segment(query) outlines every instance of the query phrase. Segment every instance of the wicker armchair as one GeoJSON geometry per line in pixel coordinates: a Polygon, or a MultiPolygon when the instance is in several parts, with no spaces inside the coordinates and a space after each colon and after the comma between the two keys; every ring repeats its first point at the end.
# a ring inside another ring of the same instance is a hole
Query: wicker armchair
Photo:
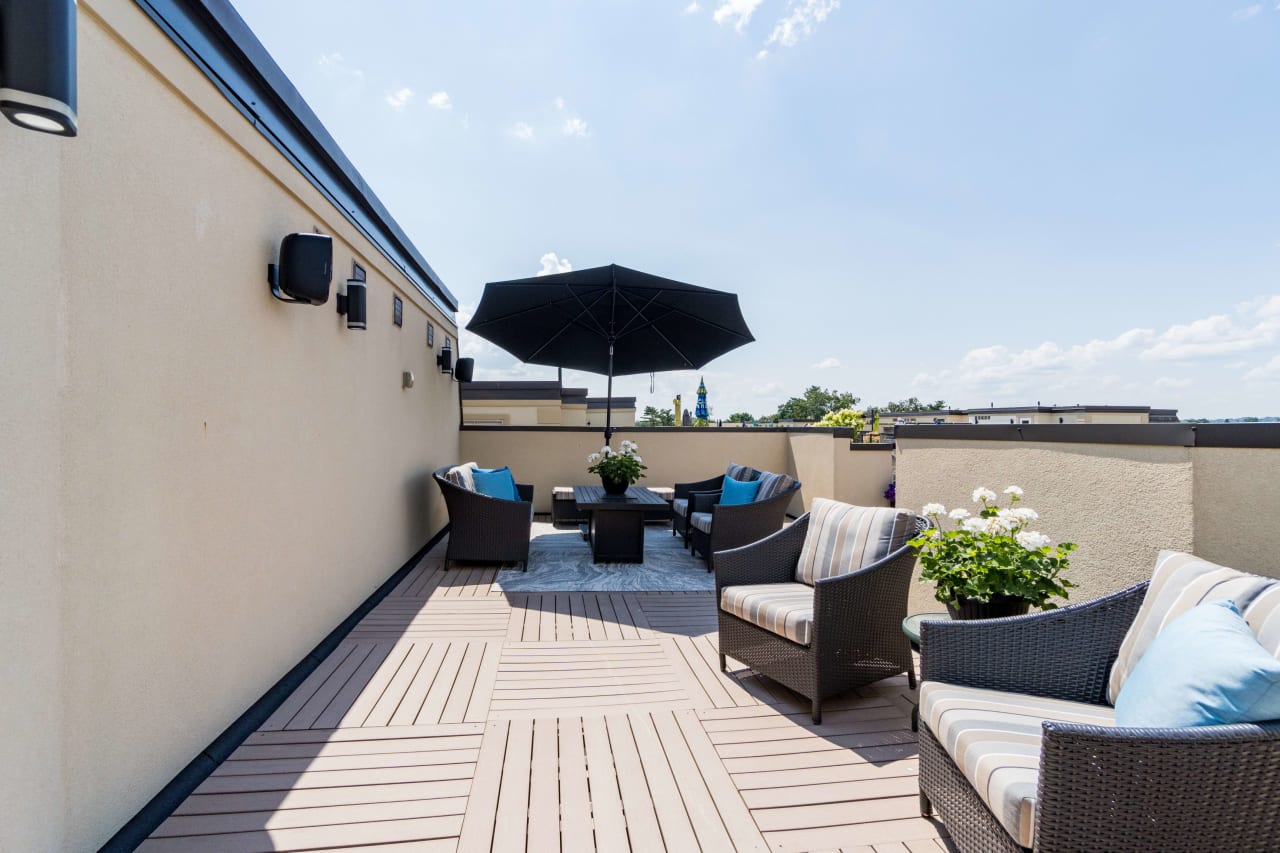
{"type": "MultiPolygon", "coordinates": [[[[714,477],[696,482],[674,484],[671,514],[673,536],[682,537],[686,547],[690,542],[689,517],[692,513],[693,495],[697,493],[713,493],[719,495],[727,472],[714,477]]],[[[749,467],[730,464],[729,469],[738,471],[738,479],[755,480],[760,476],[758,471],[749,467]]]]}
{"type": "MultiPolygon", "coordinates": [[[[902,631],[915,552],[905,545],[870,565],[844,574],[817,580],[813,585],[811,638],[807,645],[796,642],[718,607],[720,667],[725,671],[729,655],[812,700],[812,721],[820,724],[823,699],[904,672],[914,688],[914,667],[910,644],[902,631]]],[[[723,601],[726,587],[793,582],[811,517],[808,512],[786,528],[752,545],[717,553],[715,567],[717,602],[723,601]]],[[[910,529],[916,534],[929,526],[926,518],[914,517],[910,529]]]]}
{"type": "Polygon", "coordinates": [[[444,466],[432,474],[444,497],[449,515],[449,532],[444,569],[448,569],[451,561],[480,561],[488,563],[520,563],[523,571],[527,569],[531,533],[533,485],[516,484],[521,501],[511,501],[480,494],[450,482],[445,476],[452,466],[444,466]]]}
{"type": "Polygon", "coordinates": [[[690,545],[694,554],[703,556],[707,561],[709,571],[713,571],[716,552],[737,548],[762,539],[781,528],[789,505],[802,485],[796,481],[784,491],[770,498],[745,504],[719,505],[720,492],[695,492],[691,496],[687,521],[690,545]],[[709,530],[702,530],[694,516],[701,513],[709,514],[709,530]]]}
{"type": "MultiPolygon", "coordinates": [[[[1098,850],[1153,851],[1280,850],[1280,723],[1224,725],[1169,729],[1130,729],[1062,722],[1043,722],[1032,848],[1020,847],[978,795],[922,715],[919,734],[921,814],[928,817],[936,806],[955,844],[961,851],[1065,851],[1098,850]]],[[[921,681],[987,689],[1107,707],[1107,677],[1148,586],[1144,583],[1094,601],[1021,617],[963,622],[925,621],[921,635],[921,681]]]]}

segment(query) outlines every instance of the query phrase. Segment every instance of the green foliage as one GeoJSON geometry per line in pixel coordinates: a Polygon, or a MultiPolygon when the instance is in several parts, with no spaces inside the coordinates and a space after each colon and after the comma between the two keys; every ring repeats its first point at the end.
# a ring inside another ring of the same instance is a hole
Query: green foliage
{"type": "Polygon", "coordinates": [[[638,446],[629,440],[622,440],[619,451],[614,452],[609,445],[605,445],[599,453],[592,453],[587,458],[589,465],[588,472],[613,480],[625,480],[629,485],[637,482],[647,468],[638,454],[638,446]]]}
{"type": "Polygon", "coordinates": [[[730,415],[727,420],[732,423],[751,423],[755,420],[751,414],[746,412],[738,412],[730,415]]]}
{"type": "Polygon", "coordinates": [[[659,409],[652,406],[647,406],[644,410],[642,417],[638,422],[639,425],[654,427],[664,426],[668,427],[676,425],[674,411],[671,409],[659,409]]]}
{"type": "Polygon", "coordinates": [[[862,429],[865,422],[863,413],[851,408],[845,408],[837,411],[827,413],[817,422],[817,426],[832,427],[851,427],[857,429],[862,429]]]}
{"type": "MultiPolygon", "coordinates": [[[[951,517],[957,521],[957,529],[945,531],[932,527],[909,543],[918,550],[921,567],[921,580],[936,583],[935,596],[940,602],[957,605],[964,599],[988,603],[996,595],[1019,597],[1044,610],[1058,607],[1050,598],[1068,598],[1067,589],[1076,586],[1061,575],[1069,566],[1069,553],[1078,547],[1066,541],[1053,547],[1043,534],[1024,528],[1039,516],[1033,510],[1013,507],[1021,498],[1021,492],[1010,486],[1010,507],[1000,508],[994,502],[995,494],[983,489],[976,490],[974,499],[981,502],[982,509],[976,517],[957,517],[963,510],[953,511],[951,517]]],[[[946,511],[940,504],[928,504],[923,511],[937,521],[946,511]]]]}
{"type": "Polygon", "coordinates": [[[851,393],[841,392],[831,389],[823,389],[815,385],[806,389],[801,397],[793,397],[780,405],[774,417],[775,420],[818,421],[829,413],[843,409],[852,409],[860,400],[851,393]]]}
{"type": "Polygon", "coordinates": [[[946,410],[948,406],[945,400],[937,400],[932,403],[924,403],[918,398],[913,396],[906,399],[887,403],[878,410],[892,413],[897,412],[938,411],[946,410]]]}
{"type": "Polygon", "coordinates": [[[695,418],[692,422],[692,426],[697,427],[707,427],[709,423],[708,419],[702,418],[695,418]]]}

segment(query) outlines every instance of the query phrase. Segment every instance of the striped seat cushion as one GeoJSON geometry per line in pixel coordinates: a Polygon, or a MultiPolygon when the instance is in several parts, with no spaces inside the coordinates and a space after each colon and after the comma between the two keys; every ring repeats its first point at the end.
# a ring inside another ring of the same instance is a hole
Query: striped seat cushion
{"type": "Polygon", "coordinates": [[[904,545],[913,532],[913,514],[908,511],[885,507],[861,507],[819,498],[813,501],[807,530],[795,576],[797,581],[811,585],[822,579],[852,572],[876,562],[904,545]]]}
{"type": "Polygon", "coordinates": [[[557,486],[552,489],[553,500],[574,500],[575,498],[573,487],[563,486],[557,486]]]}
{"type": "Polygon", "coordinates": [[[457,486],[473,492],[475,491],[475,486],[473,472],[478,466],[474,461],[451,467],[445,474],[445,479],[457,486]]]}
{"type": "Polygon", "coordinates": [[[685,518],[687,514],[689,501],[685,498],[678,498],[673,500],[671,505],[673,516],[677,516],[681,518],[685,518]]]}
{"type": "Polygon", "coordinates": [[[1274,656],[1280,657],[1280,581],[1241,572],[1215,564],[1183,552],[1160,551],[1151,581],[1140,609],[1122,643],[1110,676],[1108,699],[1114,704],[1129,676],[1158,633],[1171,621],[1202,602],[1226,599],[1233,600],[1261,645],[1274,656]]]}
{"type": "Polygon", "coordinates": [[[1006,831],[1023,847],[1033,848],[1042,729],[1041,722],[1048,720],[1104,726],[1114,726],[1114,710],[1109,707],[924,681],[920,689],[920,716],[1006,831]]]}
{"type": "Polygon", "coordinates": [[[712,527],[712,513],[693,513],[689,518],[689,524],[694,528],[706,534],[710,534],[712,527]]]}
{"type": "Polygon", "coordinates": [[[665,500],[671,500],[674,494],[674,490],[672,487],[660,486],[648,486],[649,490],[659,497],[665,500]]]}
{"type": "Polygon", "coordinates": [[[803,645],[810,644],[813,615],[813,589],[803,584],[795,583],[780,583],[734,586],[726,587],[722,590],[720,604],[721,609],[755,625],[803,645]]]}
{"type": "Polygon", "coordinates": [[[731,463],[727,466],[725,476],[738,480],[748,482],[756,480],[760,476],[760,472],[751,467],[734,463],[731,463]]]}
{"type": "Polygon", "coordinates": [[[760,485],[755,497],[755,501],[762,501],[786,493],[797,481],[788,475],[769,472],[764,472],[759,477],[760,485]]]}

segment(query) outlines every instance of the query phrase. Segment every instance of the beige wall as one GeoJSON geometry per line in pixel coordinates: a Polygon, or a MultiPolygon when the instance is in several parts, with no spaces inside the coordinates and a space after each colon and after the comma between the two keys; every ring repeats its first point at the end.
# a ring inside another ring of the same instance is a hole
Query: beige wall
{"type": "Polygon", "coordinates": [[[3,314],[4,392],[0,420],[8,443],[1,481],[0,620],[6,694],[2,709],[0,850],[91,849],[99,845],[445,523],[445,515],[428,473],[458,455],[456,386],[438,372],[424,343],[427,318],[455,337],[453,321],[440,314],[245,121],[130,1],[87,0],[79,5],[80,138],[64,141],[0,124],[0,169],[7,199],[0,221],[0,269],[16,297],[3,314]],[[333,308],[279,304],[269,294],[264,271],[284,233],[314,229],[334,235],[336,279],[357,259],[368,271],[369,330],[347,331],[333,308]],[[390,324],[392,294],[405,299],[405,328],[390,324]],[[400,388],[405,369],[418,377],[414,389],[400,388]]]}
{"type": "MultiPolygon", "coordinates": [[[[1148,578],[1159,548],[1192,550],[1195,544],[1192,451],[1185,447],[949,440],[901,439],[897,447],[897,505],[917,509],[931,501],[974,510],[970,493],[980,485],[1000,493],[1011,483],[1026,490],[1025,504],[1041,513],[1038,529],[1056,540],[1078,543],[1068,577],[1079,585],[1070,600],[1084,601],[1148,578]]],[[[929,584],[915,584],[910,602],[913,611],[941,609],[929,584]]]]}
{"type": "Polygon", "coordinates": [[[1270,449],[1197,447],[1193,451],[1194,466],[1195,536],[1196,552],[1207,559],[1247,571],[1280,578],[1280,551],[1277,547],[1274,520],[1280,516],[1280,450],[1270,449]]]}
{"type": "MultiPolygon", "coordinates": [[[[850,451],[848,438],[837,438],[827,431],[798,432],[707,428],[700,430],[617,430],[613,444],[615,448],[624,437],[636,441],[648,470],[642,485],[658,486],[709,478],[722,472],[731,461],[765,470],[789,473],[802,481],[801,497],[789,509],[795,515],[803,512],[814,496],[884,506],[882,493],[891,476],[891,455],[888,450],[850,451]]],[[[602,432],[565,430],[463,430],[460,461],[476,461],[485,467],[510,464],[519,482],[535,484],[535,510],[549,513],[552,486],[591,483],[595,478],[586,472],[586,455],[599,450],[603,443],[602,432]]]]}

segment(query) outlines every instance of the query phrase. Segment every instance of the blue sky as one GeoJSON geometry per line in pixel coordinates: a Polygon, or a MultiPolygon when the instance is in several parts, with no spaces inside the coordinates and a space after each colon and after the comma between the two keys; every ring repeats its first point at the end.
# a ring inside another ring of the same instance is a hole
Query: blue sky
{"type": "MultiPolygon", "coordinates": [[[[555,262],[581,268],[613,262],[738,294],[757,342],[714,361],[704,369],[714,415],[767,413],[811,383],[853,392],[869,405],[913,395],[966,407],[1031,403],[1132,403],[1179,408],[1184,418],[1280,415],[1280,2],[903,3],[844,0],[560,0],[556,2],[392,2],[388,0],[233,0],[234,4],[461,303],[463,322],[487,281],[527,276],[555,262]]],[[[676,392],[693,397],[697,373],[638,377],[617,380],[614,392],[667,408],[676,392]]],[[[463,335],[480,379],[554,377],[554,369],[521,365],[493,346],[463,335]]],[[[603,377],[572,373],[565,378],[603,395],[603,377]]]]}

